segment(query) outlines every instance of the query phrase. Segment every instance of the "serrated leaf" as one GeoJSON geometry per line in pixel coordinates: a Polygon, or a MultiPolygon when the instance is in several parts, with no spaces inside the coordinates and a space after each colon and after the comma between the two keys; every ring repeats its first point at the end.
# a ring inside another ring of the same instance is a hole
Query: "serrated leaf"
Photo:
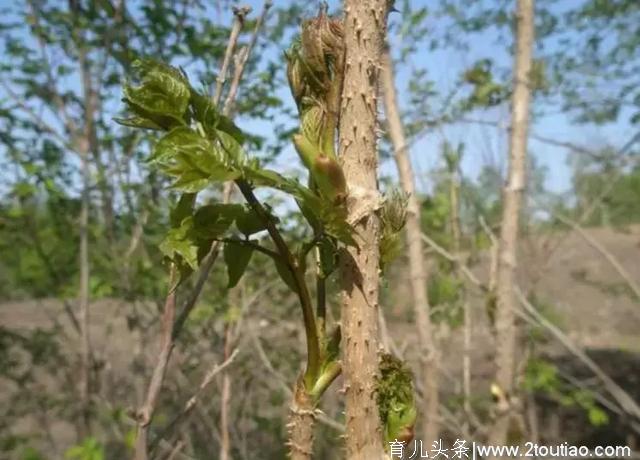
{"type": "Polygon", "coordinates": [[[244,176],[257,187],[263,186],[276,189],[293,196],[297,201],[305,217],[313,228],[317,226],[318,222],[322,223],[325,232],[350,246],[358,246],[353,236],[355,230],[346,220],[346,211],[343,207],[328,203],[296,180],[289,179],[271,170],[248,167],[244,167],[244,176]]]}
{"type": "Polygon", "coordinates": [[[223,131],[218,131],[217,136],[222,148],[230,162],[235,165],[240,165],[244,163],[246,158],[246,155],[240,143],[231,135],[223,131]]]}
{"type": "Polygon", "coordinates": [[[245,141],[246,137],[242,130],[235,125],[231,119],[221,114],[218,118],[217,124],[216,126],[217,130],[225,133],[231,136],[238,144],[242,145],[245,141]]]}
{"type": "Polygon", "coordinates": [[[181,192],[195,194],[206,188],[210,182],[209,176],[197,170],[190,171],[187,171],[181,174],[176,181],[173,182],[170,187],[181,192]]]}
{"type": "Polygon", "coordinates": [[[253,248],[242,244],[226,243],[224,247],[224,260],[227,266],[228,276],[228,288],[232,288],[236,286],[244,273],[251,259],[253,252],[253,248]]]}
{"type": "Polygon", "coordinates": [[[134,117],[122,118],[117,117],[113,119],[117,123],[121,125],[136,128],[149,129],[156,130],[163,130],[164,128],[158,124],[153,121],[149,119],[138,116],[132,116],[134,117]]]}
{"type": "Polygon", "coordinates": [[[191,105],[193,109],[194,118],[202,125],[204,129],[211,138],[217,137],[223,134],[231,137],[238,145],[242,145],[245,141],[245,134],[235,125],[231,119],[221,114],[211,100],[210,96],[200,93],[191,87],[191,105]]]}
{"type": "Polygon", "coordinates": [[[195,119],[202,124],[207,134],[212,135],[215,133],[215,129],[218,121],[219,115],[218,110],[211,100],[211,98],[191,88],[191,104],[195,119]]]}
{"type": "Polygon", "coordinates": [[[160,251],[171,260],[178,261],[176,257],[179,256],[192,270],[198,267],[198,249],[197,244],[190,231],[192,229],[193,223],[191,218],[187,218],[182,223],[180,227],[171,229],[167,234],[159,246],[160,251]]]}
{"type": "Polygon", "coordinates": [[[233,168],[223,152],[210,141],[188,127],[179,127],[173,129],[157,142],[153,154],[149,161],[157,163],[166,174],[178,177],[172,187],[189,192],[196,192],[206,187],[209,182],[217,182],[237,179],[241,175],[240,171],[233,168]]]}
{"type": "Polygon", "coordinates": [[[139,86],[125,85],[124,90],[124,100],[132,112],[138,117],[149,120],[154,124],[166,129],[186,124],[184,119],[190,99],[190,88],[186,79],[179,70],[165,64],[147,59],[134,61],[133,66],[134,70],[141,82],[139,86]]]}

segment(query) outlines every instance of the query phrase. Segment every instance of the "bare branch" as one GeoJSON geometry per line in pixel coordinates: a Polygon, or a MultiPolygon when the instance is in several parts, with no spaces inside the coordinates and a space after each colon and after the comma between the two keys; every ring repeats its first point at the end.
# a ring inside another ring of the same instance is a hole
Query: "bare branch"
{"type": "Polygon", "coordinates": [[[251,8],[247,6],[242,7],[233,7],[234,20],[220,70],[216,79],[216,86],[213,101],[216,106],[218,105],[222,94],[222,90],[227,78],[228,68],[235,51],[239,36],[245,21],[246,15],[250,13],[251,8]]]}
{"type": "Polygon", "coordinates": [[[579,347],[557,327],[538,312],[536,308],[530,303],[519,287],[514,289],[519,301],[526,311],[542,326],[556,338],[563,345],[585,364],[599,379],[607,391],[614,399],[620,407],[625,412],[636,419],[636,421],[640,421],[640,407],[636,401],[610,377],[579,347]]]}
{"type": "Polygon", "coordinates": [[[195,392],[185,403],[182,409],[166,426],[158,437],[153,443],[151,450],[153,451],[155,445],[158,443],[171,432],[175,430],[188,416],[197,404],[204,391],[212,382],[215,376],[231,365],[239,353],[239,349],[236,348],[226,360],[221,363],[214,364],[205,374],[201,382],[195,392]]]}
{"type": "Polygon", "coordinates": [[[160,340],[160,349],[156,366],[154,369],[148,388],[144,405],[140,408],[137,414],[138,429],[135,452],[135,460],[148,460],[148,434],[149,428],[161,390],[167,366],[174,344],[172,334],[175,314],[176,302],[176,294],[174,285],[176,268],[172,266],[172,273],[170,277],[170,292],[166,299],[162,320],[162,330],[160,340]]]}
{"type": "Polygon", "coordinates": [[[615,270],[626,283],[633,292],[637,300],[640,300],[640,287],[629,273],[613,254],[609,251],[600,243],[588,233],[577,223],[565,216],[556,213],[552,213],[552,216],[561,222],[575,230],[586,242],[600,253],[615,270]]]}
{"type": "Polygon", "coordinates": [[[223,114],[229,117],[233,112],[236,98],[242,76],[247,62],[257,40],[258,36],[268,12],[271,7],[273,2],[270,0],[266,0],[263,5],[263,8],[255,26],[252,36],[248,45],[244,47],[236,57],[234,73],[231,85],[224,105],[223,114]]]}

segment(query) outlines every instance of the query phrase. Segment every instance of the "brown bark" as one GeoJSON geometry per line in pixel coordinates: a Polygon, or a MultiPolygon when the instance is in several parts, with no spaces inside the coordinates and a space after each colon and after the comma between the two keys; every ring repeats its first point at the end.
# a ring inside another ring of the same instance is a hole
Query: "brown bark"
{"type": "Polygon", "coordinates": [[[508,180],[503,192],[504,202],[500,235],[496,293],[497,310],[496,315],[496,373],[495,382],[503,395],[496,403],[495,420],[489,434],[489,445],[500,445],[505,444],[514,409],[511,405],[515,384],[517,336],[515,322],[516,295],[514,289],[516,282],[515,276],[519,218],[522,196],[526,180],[525,174],[526,168],[527,138],[529,115],[530,90],[528,82],[532,59],[532,50],[534,35],[534,0],[518,0],[516,16],[517,20],[513,91],[511,105],[512,128],[510,135],[510,151],[508,180]]]}
{"type": "Polygon", "coordinates": [[[166,299],[162,319],[162,328],[157,362],[155,367],[147,390],[144,404],[139,410],[137,414],[137,435],[135,449],[134,460],[145,460],[149,459],[148,445],[149,429],[161,391],[170,356],[173,350],[174,345],[173,338],[173,330],[176,311],[176,295],[174,286],[175,280],[175,268],[172,266],[170,280],[170,291],[166,299]]]}
{"type": "Polygon", "coordinates": [[[80,236],[79,251],[80,275],[79,298],[79,320],[81,332],[81,365],[79,382],[80,388],[80,397],[82,416],[82,426],[79,434],[82,439],[90,433],[90,379],[91,359],[89,325],[89,279],[90,273],[88,235],[89,213],[89,189],[90,185],[88,152],[82,152],[81,157],[81,163],[83,187],[81,201],[81,209],[79,227],[80,236]]]}
{"type": "MultiPolygon", "coordinates": [[[[229,424],[229,406],[231,398],[231,378],[229,372],[225,372],[222,378],[222,382],[220,416],[220,429],[221,433],[220,452],[220,460],[229,460],[231,446],[229,424]]],[[[225,338],[225,360],[228,359],[230,351],[227,345],[229,342],[229,338],[225,338]]]]}
{"type": "Polygon", "coordinates": [[[422,440],[430,445],[439,438],[438,407],[439,403],[438,390],[438,366],[439,356],[433,339],[427,291],[428,270],[425,262],[420,223],[420,207],[416,192],[415,180],[408,152],[408,148],[400,116],[396,94],[392,64],[388,49],[386,47],[382,59],[381,81],[383,92],[386,119],[402,188],[409,196],[407,205],[406,234],[412,297],[416,321],[421,360],[421,373],[424,407],[421,411],[422,440]]]}
{"type": "MultiPolygon", "coordinates": [[[[98,146],[95,128],[95,114],[98,96],[93,85],[90,65],[87,56],[87,49],[81,45],[83,38],[74,26],[73,35],[78,45],[78,59],[80,66],[82,81],[84,112],[84,124],[82,128],[82,133],[78,133],[78,151],[81,162],[82,188],[79,233],[80,238],[79,247],[80,280],[79,287],[79,318],[81,329],[81,347],[80,398],[82,406],[82,429],[80,433],[81,437],[89,436],[91,430],[90,423],[91,349],[89,327],[89,313],[90,291],[89,231],[90,191],[91,183],[89,157],[90,153],[98,154],[98,146]]],[[[76,1],[69,1],[69,7],[75,21],[79,20],[79,9],[76,1]]]]}
{"type": "Polygon", "coordinates": [[[341,259],[341,276],[343,283],[342,326],[343,332],[343,358],[346,425],[346,458],[353,460],[369,460],[382,458],[384,454],[378,409],[375,394],[376,377],[378,373],[378,341],[379,221],[375,213],[379,200],[377,177],[377,147],[376,143],[378,74],[387,18],[387,0],[373,0],[365,2],[357,0],[344,0],[345,64],[344,85],[341,102],[339,151],[351,198],[348,202],[349,215],[355,226],[358,248],[348,248],[341,259]]]}
{"type": "MultiPolygon", "coordinates": [[[[229,419],[229,409],[231,398],[231,377],[229,372],[225,371],[222,376],[222,386],[220,398],[220,431],[221,437],[219,455],[219,460],[229,460],[231,447],[229,419]]],[[[225,324],[224,339],[224,348],[223,353],[225,361],[228,360],[232,352],[232,344],[235,334],[233,333],[234,329],[231,323],[225,324]]],[[[232,300],[239,300],[238,288],[230,290],[229,295],[232,300]]]]}
{"type": "Polygon", "coordinates": [[[303,381],[300,379],[296,384],[294,391],[287,424],[289,440],[289,452],[291,460],[311,460],[313,452],[314,430],[316,416],[315,409],[312,399],[305,390],[303,381]]]}

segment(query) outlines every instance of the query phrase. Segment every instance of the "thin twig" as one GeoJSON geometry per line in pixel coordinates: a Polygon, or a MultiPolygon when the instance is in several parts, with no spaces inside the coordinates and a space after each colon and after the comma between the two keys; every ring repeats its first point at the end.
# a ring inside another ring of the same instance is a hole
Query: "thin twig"
{"type": "Polygon", "coordinates": [[[171,270],[169,287],[170,291],[166,299],[162,320],[162,330],[160,340],[160,350],[156,366],[154,369],[147,391],[144,405],[139,410],[137,414],[138,426],[138,432],[136,441],[135,456],[135,460],[148,460],[148,436],[149,428],[161,389],[169,360],[174,344],[172,335],[176,305],[176,290],[174,286],[176,275],[175,265],[171,270]]]}
{"type": "Polygon", "coordinates": [[[242,7],[233,7],[234,19],[222,64],[216,80],[216,86],[213,101],[216,106],[218,105],[222,95],[222,90],[227,78],[228,68],[235,50],[236,45],[246,17],[251,11],[251,7],[246,6],[242,7]]]}
{"type": "Polygon", "coordinates": [[[204,376],[196,391],[185,403],[182,409],[167,425],[153,443],[150,450],[153,451],[156,445],[180,424],[190,413],[194,408],[205,389],[211,384],[215,376],[232,364],[240,350],[236,348],[224,362],[218,364],[216,363],[204,376]]]}
{"type": "MultiPolygon", "coordinates": [[[[290,399],[293,395],[292,389],[290,389],[284,376],[276,370],[267,355],[257,335],[254,331],[250,330],[249,333],[252,341],[260,359],[264,366],[275,379],[281,388],[290,399]]],[[[316,415],[316,419],[323,424],[340,432],[345,432],[345,426],[341,423],[331,418],[321,411],[317,410],[316,415]]]]}
{"type": "Polygon", "coordinates": [[[575,230],[586,242],[600,253],[615,270],[626,283],[633,292],[637,300],[640,300],[640,286],[635,281],[624,267],[613,254],[609,251],[600,243],[588,233],[578,224],[567,217],[556,213],[552,213],[552,216],[561,222],[575,230]]]}
{"type": "Polygon", "coordinates": [[[423,232],[422,237],[423,241],[425,242],[433,249],[439,254],[446,259],[454,263],[461,272],[466,275],[469,280],[476,286],[482,290],[487,291],[488,289],[471,271],[466,264],[461,261],[459,257],[456,257],[425,234],[423,232]]]}
{"type": "Polygon", "coordinates": [[[625,412],[640,422],[640,407],[637,402],[592,360],[582,349],[572,342],[570,338],[561,330],[539,313],[535,307],[530,303],[519,287],[515,287],[515,292],[518,299],[526,312],[536,319],[536,321],[554,336],[562,344],[586,365],[600,380],[607,391],[625,412]]]}
{"type": "Polygon", "coordinates": [[[264,224],[279,254],[280,258],[292,275],[302,311],[307,341],[307,368],[305,376],[308,380],[306,384],[314,381],[320,369],[320,348],[315,318],[311,298],[304,274],[299,268],[299,264],[283,238],[273,219],[265,208],[257,199],[250,184],[242,179],[235,182],[249,205],[264,224]]]}
{"type": "Polygon", "coordinates": [[[238,89],[246,64],[253,49],[257,41],[258,36],[269,10],[273,3],[271,0],[266,0],[263,5],[262,11],[256,23],[252,36],[248,45],[242,48],[241,52],[236,56],[235,69],[234,74],[224,106],[223,115],[230,116],[233,112],[238,89]]]}

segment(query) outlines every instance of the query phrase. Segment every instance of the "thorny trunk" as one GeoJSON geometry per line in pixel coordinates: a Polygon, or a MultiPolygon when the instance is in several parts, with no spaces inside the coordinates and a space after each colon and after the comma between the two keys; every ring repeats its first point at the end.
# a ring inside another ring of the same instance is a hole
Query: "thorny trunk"
{"type": "Polygon", "coordinates": [[[514,407],[512,407],[515,375],[516,338],[515,315],[516,295],[514,291],[519,218],[522,194],[525,186],[525,177],[530,91],[528,80],[531,67],[534,30],[533,18],[534,12],[534,0],[518,0],[517,5],[516,51],[514,66],[512,105],[512,127],[510,135],[510,151],[508,180],[503,193],[504,202],[499,247],[499,259],[497,276],[496,297],[497,306],[496,317],[496,374],[495,383],[497,387],[495,410],[495,420],[489,434],[489,445],[501,445],[506,442],[514,407]]]}
{"type": "Polygon", "coordinates": [[[375,391],[376,379],[378,372],[378,341],[379,221],[375,213],[380,201],[377,180],[377,150],[376,139],[377,117],[377,78],[387,19],[387,0],[374,0],[363,2],[356,0],[344,0],[345,21],[344,26],[346,53],[344,83],[341,104],[339,151],[351,198],[348,203],[350,219],[355,219],[358,248],[351,248],[342,255],[341,266],[343,289],[342,321],[343,335],[343,358],[346,424],[346,458],[353,460],[369,460],[381,458],[383,454],[382,436],[375,391]],[[354,216],[354,204],[365,207],[364,212],[354,216]]]}
{"type": "Polygon", "coordinates": [[[296,383],[293,394],[293,399],[290,408],[287,427],[289,440],[288,440],[290,456],[290,460],[311,460],[313,452],[314,430],[316,416],[314,404],[304,387],[304,382],[300,379],[296,383]]]}
{"type": "Polygon", "coordinates": [[[406,233],[412,296],[416,320],[421,360],[421,377],[423,389],[424,409],[420,411],[422,427],[422,439],[429,444],[437,439],[439,434],[438,407],[439,403],[438,390],[438,366],[439,356],[431,333],[432,329],[429,312],[430,308],[426,291],[428,275],[427,268],[425,263],[420,224],[420,207],[416,192],[415,182],[398,106],[394,81],[392,63],[387,47],[383,53],[381,76],[386,118],[402,188],[409,196],[407,206],[406,233]]]}

